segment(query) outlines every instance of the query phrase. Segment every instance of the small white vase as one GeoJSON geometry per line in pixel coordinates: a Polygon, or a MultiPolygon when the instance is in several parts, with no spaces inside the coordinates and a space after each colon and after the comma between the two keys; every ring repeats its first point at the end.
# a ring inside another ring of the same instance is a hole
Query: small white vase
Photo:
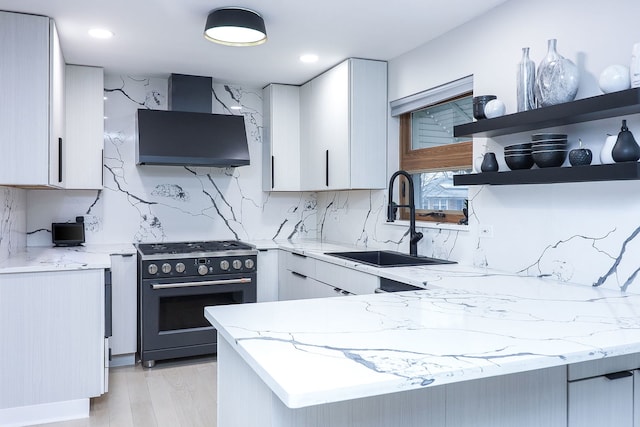
{"type": "Polygon", "coordinates": [[[601,164],[611,164],[615,163],[612,156],[612,152],[617,140],[617,135],[608,135],[602,148],[600,154],[600,160],[601,164]]]}
{"type": "Polygon", "coordinates": [[[630,73],[631,88],[640,87],[640,42],[633,45],[629,75],[630,73]]]}

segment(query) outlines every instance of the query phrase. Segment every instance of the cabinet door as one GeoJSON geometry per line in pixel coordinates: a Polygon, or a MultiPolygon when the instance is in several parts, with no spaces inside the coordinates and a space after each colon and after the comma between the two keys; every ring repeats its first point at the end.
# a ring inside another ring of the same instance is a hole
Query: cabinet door
{"type": "Polygon", "coordinates": [[[327,190],[334,189],[350,189],[349,142],[349,61],[346,61],[319,76],[312,81],[312,119],[315,125],[314,129],[313,156],[315,160],[313,178],[314,188],[327,190]]]}
{"type": "Polygon", "coordinates": [[[63,172],[64,180],[64,187],[68,189],[102,189],[104,125],[104,96],[103,69],[98,67],[67,65],[65,73],[65,110],[66,114],[65,129],[63,172]]]}
{"type": "Polygon", "coordinates": [[[634,427],[640,427],[640,370],[633,370],[634,378],[634,427]]]}
{"type": "Polygon", "coordinates": [[[7,12],[0,12],[0,50],[2,57],[0,65],[0,144],[2,151],[0,158],[0,184],[13,185],[47,185],[49,181],[49,77],[49,19],[45,17],[7,12]]]}
{"type": "Polygon", "coordinates": [[[49,184],[58,187],[64,187],[66,177],[64,172],[65,166],[65,155],[69,150],[66,140],[65,131],[65,62],[59,39],[57,30],[53,20],[50,20],[50,43],[49,47],[50,63],[50,98],[49,118],[50,122],[49,141],[49,184]]]}
{"type": "Polygon", "coordinates": [[[112,336],[110,340],[110,344],[113,355],[132,354],[136,352],[137,346],[137,268],[136,257],[132,255],[112,255],[111,260],[112,282],[112,336]]]}
{"type": "Polygon", "coordinates": [[[314,158],[315,153],[314,146],[315,142],[313,128],[317,123],[313,120],[312,107],[312,81],[310,81],[300,87],[300,154],[301,162],[300,177],[301,189],[304,191],[315,190],[314,184],[321,178],[317,178],[318,174],[321,173],[320,166],[317,159],[314,158]]]}
{"type": "Polygon", "coordinates": [[[264,160],[263,189],[267,191],[300,191],[300,185],[300,90],[298,86],[271,84],[263,90],[264,118],[264,130],[263,153],[267,156],[264,160]]]}
{"type": "Polygon", "coordinates": [[[350,188],[354,189],[363,188],[387,188],[387,177],[386,173],[387,161],[387,63],[382,61],[350,59],[350,108],[349,112],[350,120],[349,140],[350,146],[349,166],[350,172],[350,188]]]}
{"type": "Polygon", "coordinates": [[[101,395],[104,387],[104,302],[105,294],[103,269],[6,274],[0,275],[0,356],[3,365],[0,371],[0,409],[82,399],[101,395]]]}
{"type": "Polygon", "coordinates": [[[278,276],[279,272],[278,263],[278,255],[279,251],[276,248],[271,250],[261,250],[258,252],[257,263],[257,302],[277,301],[279,292],[278,285],[278,276]]]}
{"type": "Polygon", "coordinates": [[[568,388],[568,427],[599,427],[604,426],[633,427],[633,376],[629,371],[626,376],[616,377],[599,376],[594,378],[570,382],[568,388]]]}

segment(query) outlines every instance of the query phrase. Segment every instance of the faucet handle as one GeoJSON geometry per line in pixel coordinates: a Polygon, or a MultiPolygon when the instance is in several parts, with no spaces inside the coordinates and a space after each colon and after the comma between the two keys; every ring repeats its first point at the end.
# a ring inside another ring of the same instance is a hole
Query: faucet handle
{"type": "Polygon", "coordinates": [[[416,232],[411,237],[410,242],[414,244],[421,240],[424,236],[422,232],[416,232]]]}
{"type": "Polygon", "coordinates": [[[396,214],[398,209],[396,203],[392,201],[388,205],[387,222],[394,222],[396,218],[396,214]]]}

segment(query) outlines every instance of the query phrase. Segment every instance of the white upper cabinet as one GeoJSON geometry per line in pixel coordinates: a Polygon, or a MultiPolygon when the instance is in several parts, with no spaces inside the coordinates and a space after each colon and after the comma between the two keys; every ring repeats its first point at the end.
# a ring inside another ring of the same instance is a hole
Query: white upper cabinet
{"type": "Polygon", "coordinates": [[[104,118],[104,75],[103,68],[72,65],[67,65],[65,87],[65,120],[66,140],[63,146],[63,166],[64,188],[71,189],[103,189],[103,174],[104,118]]]}
{"type": "Polygon", "coordinates": [[[291,85],[271,84],[263,89],[263,113],[264,117],[263,140],[263,191],[300,191],[300,185],[300,94],[300,87],[291,85]]]}
{"type": "Polygon", "coordinates": [[[63,160],[60,156],[60,148],[64,143],[64,59],[53,19],[45,17],[7,12],[0,12],[0,49],[2,56],[0,63],[0,142],[3,154],[0,158],[0,185],[35,186],[47,186],[64,187],[60,166],[63,160]]]}
{"type": "MultiPolygon", "coordinates": [[[[275,161],[271,171],[271,156],[275,145],[281,143],[275,139],[274,131],[264,132],[271,137],[269,150],[265,150],[265,166],[269,168],[265,176],[264,189],[302,191],[386,188],[387,92],[387,62],[359,59],[348,59],[303,85],[299,89],[299,115],[289,113],[290,122],[282,125],[297,128],[298,141],[294,144],[295,129],[289,132],[289,139],[282,138],[284,146],[296,146],[286,151],[291,154],[291,161],[299,158],[300,167],[293,170],[290,164],[275,161]],[[293,181],[285,187],[278,184],[277,177],[272,189],[270,177],[290,172],[289,179],[293,181]]],[[[273,107],[273,92],[266,109],[270,107],[266,126],[276,126],[278,112],[273,107]]],[[[293,101],[290,96],[288,106],[293,101]]]]}

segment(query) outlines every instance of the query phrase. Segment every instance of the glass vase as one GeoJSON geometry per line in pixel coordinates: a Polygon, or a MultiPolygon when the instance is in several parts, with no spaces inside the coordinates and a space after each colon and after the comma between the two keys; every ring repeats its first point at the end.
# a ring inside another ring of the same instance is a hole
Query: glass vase
{"type": "Polygon", "coordinates": [[[517,78],[517,110],[518,112],[530,110],[536,108],[534,91],[535,81],[535,64],[529,57],[529,48],[527,47],[522,48],[522,59],[518,65],[517,78]]]}
{"type": "Polygon", "coordinates": [[[570,60],[557,53],[556,46],[556,39],[550,39],[548,42],[548,51],[545,57],[538,66],[536,78],[535,91],[535,95],[538,106],[543,107],[571,101],[575,98],[578,90],[579,82],[579,72],[577,66],[570,60]]]}

